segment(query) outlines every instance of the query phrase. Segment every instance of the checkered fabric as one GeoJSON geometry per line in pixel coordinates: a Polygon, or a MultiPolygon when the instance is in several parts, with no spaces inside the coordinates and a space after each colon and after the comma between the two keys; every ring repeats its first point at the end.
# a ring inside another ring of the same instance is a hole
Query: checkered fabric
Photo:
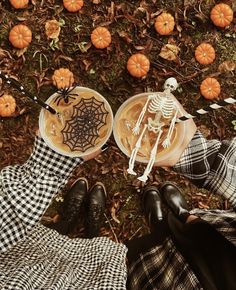
{"type": "Polygon", "coordinates": [[[236,208],[236,137],[229,141],[206,140],[201,133],[197,131],[189,145],[183,153],[178,163],[174,166],[174,170],[188,178],[199,187],[207,188],[210,192],[222,195],[236,208]]]}
{"type": "Polygon", "coordinates": [[[101,237],[92,239],[70,239],[59,234],[55,231],[38,224],[24,239],[20,241],[7,252],[0,254],[0,290],[42,290],[77,290],[118,289],[122,290],[126,289],[126,282],[127,276],[125,259],[127,250],[125,246],[121,244],[115,243],[105,237],[101,237]]]}
{"type": "MultiPolygon", "coordinates": [[[[184,258],[176,248],[171,238],[167,238],[162,244],[150,249],[147,253],[140,254],[139,259],[129,266],[128,279],[128,289],[137,290],[193,290],[203,290],[202,286],[184,258]]],[[[204,210],[196,209],[192,212],[208,222],[220,232],[231,242],[236,246],[236,213],[232,210],[228,211],[212,210],[204,210]]]]}
{"type": "MultiPolygon", "coordinates": [[[[236,206],[236,137],[229,141],[206,140],[198,130],[187,148],[186,148],[177,164],[175,165],[174,170],[187,177],[198,186],[208,189],[212,192],[223,195],[231,202],[233,206],[236,206]]],[[[139,259],[129,267],[129,288],[135,290],[145,289],[180,290],[195,290],[202,289],[201,285],[182,255],[178,251],[170,238],[167,238],[163,244],[153,248],[149,251],[140,255],[139,259]]],[[[205,211],[200,209],[196,209],[191,212],[201,217],[211,224],[220,232],[232,243],[236,246],[236,213],[232,210],[228,211],[212,210],[205,211]]]]}
{"type": "Polygon", "coordinates": [[[81,159],[77,158],[69,158],[56,153],[48,147],[40,137],[36,137],[34,149],[32,154],[26,163],[20,166],[9,166],[3,169],[0,174],[0,253],[5,251],[14,245],[25,236],[40,219],[50,203],[55,193],[57,193],[65,184],[72,171],[77,165],[81,163],[81,159]]]}
{"type": "Polygon", "coordinates": [[[127,248],[123,245],[114,243],[107,238],[81,239],[71,239],[41,225],[38,222],[54,196],[66,182],[74,167],[83,162],[78,158],[71,158],[60,155],[50,149],[41,138],[37,137],[33,152],[27,162],[21,166],[10,166],[3,169],[0,175],[0,290],[12,289],[17,290],[44,290],[103,289],[125,289],[127,272],[125,262],[127,248]]]}

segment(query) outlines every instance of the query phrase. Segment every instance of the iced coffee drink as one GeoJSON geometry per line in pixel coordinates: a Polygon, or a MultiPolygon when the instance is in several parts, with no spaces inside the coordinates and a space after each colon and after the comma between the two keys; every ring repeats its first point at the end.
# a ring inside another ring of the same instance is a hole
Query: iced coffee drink
{"type": "MultiPolygon", "coordinates": [[[[113,131],[116,142],[119,148],[129,157],[137,142],[140,134],[135,135],[132,131],[134,127],[147,100],[148,94],[144,93],[133,97],[124,102],[117,112],[115,118],[113,131]]],[[[166,139],[169,128],[170,122],[169,120],[164,118],[160,120],[164,123],[162,129],[163,133],[161,135],[159,142],[158,149],[156,155],[156,162],[161,159],[166,158],[180,145],[183,139],[183,135],[185,126],[183,122],[175,125],[173,133],[170,140],[170,145],[167,149],[162,146],[163,141],[166,139]]],[[[151,151],[155,143],[157,138],[157,134],[150,130],[146,130],[143,136],[140,149],[138,151],[137,155],[136,160],[140,162],[147,163],[149,160],[151,151]]],[[[144,116],[142,121],[140,125],[140,131],[141,133],[146,123],[148,125],[148,118],[154,119],[156,115],[147,111],[144,116]]]]}
{"type": "Polygon", "coordinates": [[[50,97],[47,103],[56,110],[58,114],[53,114],[48,111],[43,110],[40,115],[40,132],[42,136],[51,148],[60,153],[69,156],[85,156],[97,151],[108,139],[112,131],[113,117],[111,108],[105,98],[95,91],[84,87],[76,87],[70,91],[68,96],[67,94],[67,100],[61,93],[56,93],[50,97]]]}

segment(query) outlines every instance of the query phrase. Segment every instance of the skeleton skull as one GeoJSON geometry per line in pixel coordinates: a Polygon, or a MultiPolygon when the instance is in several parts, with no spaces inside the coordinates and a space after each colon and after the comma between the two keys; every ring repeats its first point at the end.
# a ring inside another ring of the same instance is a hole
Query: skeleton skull
{"type": "Polygon", "coordinates": [[[164,86],[164,90],[165,90],[169,89],[171,93],[173,91],[174,91],[178,88],[178,84],[176,79],[172,77],[170,78],[169,78],[165,81],[164,86]]]}

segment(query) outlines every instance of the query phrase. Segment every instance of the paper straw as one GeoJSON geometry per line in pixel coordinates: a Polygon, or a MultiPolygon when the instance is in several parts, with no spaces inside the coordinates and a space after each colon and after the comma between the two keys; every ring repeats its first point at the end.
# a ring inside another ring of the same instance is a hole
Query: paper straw
{"type": "Polygon", "coordinates": [[[50,113],[55,114],[57,113],[54,109],[47,104],[41,100],[36,96],[35,96],[29,92],[25,90],[25,88],[19,82],[12,78],[0,71],[0,78],[1,78],[6,81],[6,83],[11,85],[19,91],[24,95],[28,96],[31,99],[36,103],[40,105],[42,107],[49,111],[50,113]]]}
{"type": "Polygon", "coordinates": [[[215,110],[219,109],[225,106],[236,103],[236,99],[230,97],[223,100],[221,100],[218,102],[216,102],[206,107],[195,111],[193,115],[191,114],[187,114],[177,119],[176,122],[180,122],[185,121],[189,119],[195,118],[195,117],[203,115],[215,110]]]}

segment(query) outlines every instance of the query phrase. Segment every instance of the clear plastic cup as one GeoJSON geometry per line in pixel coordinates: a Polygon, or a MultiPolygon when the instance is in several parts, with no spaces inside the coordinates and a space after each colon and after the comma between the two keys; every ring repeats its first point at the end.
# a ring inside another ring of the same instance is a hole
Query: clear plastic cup
{"type": "MultiPolygon", "coordinates": [[[[42,137],[48,146],[52,149],[58,153],[66,156],[75,157],[81,157],[85,158],[85,157],[93,154],[98,151],[105,144],[109,138],[112,132],[113,122],[113,113],[111,108],[107,100],[100,94],[94,90],[84,87],[76,86],[72,93],[91,93],[91,97],[94,95],[96,98],[96,95],[100,102],[101,101],[104,102],[105,108],[108,112],[108,128],[106,134],[102,139],[100,143],[99,141],[94,147],[89,149],[84,152],[74,152],[69,149],[70,148],[63,149],[53,142],[49,135],[49,134],[46,133],[46,129],[45,114],[51,114],[43,108],[40,112],[39,119],[39,130],[42,137]]],[[[53,99],[54,101],[57,96],[58,98],[58,93],[55,93],[49,97],[46,102],[48,104],[54,108],[57,112],[57,108],[56,103],[52,103],[53,99]]],[[[80,96],[76,96],[76,101],[74,102],[78,103],[80,96]]],[[[55,114],[55,118],[59,118],[56,116],[55,114]]]]}
{"type": "MultiPolygon", "coordinates": [[[[122,116],[123,112],[133,104],[137,104],[140,100],[142,101],[147,100],[148,95],[153,94],[153,93],[142,93],[134,96],[125,101],[119,108],[116,114],[114,119],[113,132],[114,138],[118,147],[126,156],[130,157],[131,151],[127,149],[121,141],[121,137],[118,132],[122,130],[121,119],[122,121],[122,116]]],[[[179,149],[184,139],[186,132],[186,126],[185,122],[181,122],[176,125],[176,133],[174,138],[171,143],[171,145],[167,148],[163,148],[161,143],[158,146],[155,162],[155,166],[159,163],[164,163],[166,160],[170,160],[176,153],[179,149]]],[[[144,157],[139,155],[137,155],[135,160],[142,163],[148,163],[150,155],[144,157]]],[[[178,101],[174,98],[180,111],[180,116],[184,113],[182,108],[178,101]]],[[[132,129],[130,127],[130,135],[126,138],[133,138],[132,129]]],[[[139,115],[141,110],[136,114],[139,115]]],[[[122,129],[127,130],[127,127],[122,129]]],[[[153,113],[153,120],[155,116],[153,113]]],[[[134,126],[136,123],[131,124],[134,126]]]]}

